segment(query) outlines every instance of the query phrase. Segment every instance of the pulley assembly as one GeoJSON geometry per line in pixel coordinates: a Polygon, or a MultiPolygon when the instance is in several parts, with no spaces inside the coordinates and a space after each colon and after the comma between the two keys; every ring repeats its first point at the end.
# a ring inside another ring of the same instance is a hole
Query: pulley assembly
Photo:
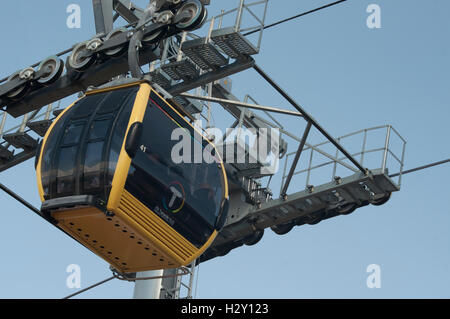
{"type": "Polygon", "coordinates": [[[182,32],[194,30],[202,26],[206,19],[207,13],[205,6],[210,1],[190,0],[185,1],[177,0],[156,0],[151,2],[138,21],[127,28],[119,28],[103,35],[98,35],[90,40],[74,45],[65,63],[60,57],[56,56],[49,57],[34,67],[29,67],[14,73],[0,86],[0,105],[7,105],[19,101],[29,94],[53,83],[60,78],[66,66],[66,74],[70,74],[69,79],[75,80],[95,64],[102,64],[112,59],[122,58],[128,51],[129,70],[134,78],[139,78],[143,76],[140,66],[140,57],[139,52],[143,47],[152,49],[156,48],[161,40],[182,32]]]}

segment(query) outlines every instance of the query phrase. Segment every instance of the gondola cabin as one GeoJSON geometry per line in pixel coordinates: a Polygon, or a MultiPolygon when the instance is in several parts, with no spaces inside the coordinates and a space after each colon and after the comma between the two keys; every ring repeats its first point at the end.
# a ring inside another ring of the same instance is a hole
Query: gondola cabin
{"type": "Polygon", "coordinates": [[[62,112],[49,129],[37,154],[37,178],[44,216],[80,243],[104,259],[117,270],[123,273],[172,268],[190,264],[208,248],[225,222],[227,212],[228,190],[226,174],[222,160],[212,144],[146,82],[142,81],[115,87],[91,91],[62,112]],[[180,141],[172,140],[172,131],[180,127],[191,137],[194,147],[213,149],[214,161],[184,162],[176,164],[172,157],[173,146],[180,141]]]}

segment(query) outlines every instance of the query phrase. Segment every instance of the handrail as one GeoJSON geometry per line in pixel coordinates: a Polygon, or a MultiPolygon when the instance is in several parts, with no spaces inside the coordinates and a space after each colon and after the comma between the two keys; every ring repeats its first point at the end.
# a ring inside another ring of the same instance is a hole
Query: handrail
{"type": "MultiPolygon", "coordinates": [[[[388,158],[392,158],[400,165],[400,172],[391,177],[398,177],[397,184],[400,188],[401,182],[401,178],[404,165],[404,160],[406,141],[398,132],[398,131],[389,125],[384,125],[360,130],[342,136],[335,139],[340,143],[347,138],[359,135],[363,135],[362,150],[358,152],[351,153],[351,156],[355,158],[361,156],[360,164],[363,164],[365,155],[378,152],[382,153],[383,160],[381,166],[381,167],[386,169],[384,173],[387,173],[387,162],[388,158]],[[373,131],[386,130],[386,135],[384,141],[384,145],[381,147],[373,147],[369,149],[366,147],[368,137],[373,131]],[[391,143],[392,136],[397,136],[401,141],[401,150],[392,150],[391,143]]],[[[310,183],[311,171],[331,165],[334,165],[332,179],[336,178],[336,170],[338,166],[349,168],[343,161],[348,157],[339,155],[340,152],[336,149],[336,156],[330,156],[330,154],[320,149],[322,147],[331,143],[329,140],[312,145],[306,144],[303,151],[310,151],[309,161],[309,165],[305,168],[296,171],[291,174],[293,176],[298,176],[307,172],[305,187],[310,183]],[[328,161],[314,164],[313,158],[316,152],[329,159],[328,161]]],[[[282,191],[288,176],[286,173],[289,160],[297,152],[292,152],[287,154],[286,155],[283,172],[281,189],[282,191]]]]}

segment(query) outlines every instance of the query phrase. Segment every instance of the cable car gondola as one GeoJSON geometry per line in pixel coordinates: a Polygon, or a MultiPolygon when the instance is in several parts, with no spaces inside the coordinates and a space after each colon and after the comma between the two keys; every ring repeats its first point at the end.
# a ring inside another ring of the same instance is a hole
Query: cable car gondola
{"type": "Polygon", "coordinates": [[[38,152],[36,170],[43,215],[66,233],[111,264],[115,269],[123,273],[172,268],[188,265],[198,258],[210,245],[226,220],[228,203],[228,186],[224,166],[219,154],[211,143],[145,81],[140,81],[123,85],[90,91],[60,114],[49,129],[38,152]],[[173,146],[178,142],[171,139],[173,130],[180,127],[190,134],[192,145],[201,145],[202,150],[209,149],[215,160],[210,162],[175,164],[171,157],[173,146]]]}

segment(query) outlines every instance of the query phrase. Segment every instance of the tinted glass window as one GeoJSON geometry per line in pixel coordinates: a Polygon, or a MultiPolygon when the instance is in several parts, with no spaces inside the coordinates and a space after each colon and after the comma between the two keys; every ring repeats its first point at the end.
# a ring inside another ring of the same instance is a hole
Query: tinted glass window
{"type": "Polygon", "coordinates": [[[43,149],[43,153],[41,165],[41,176],[44,195],[46,198],[49,194],[50,190],[50,176],[52,164],[51,162],[55,153],[56,145],[60,134],[55,134],[52,132],[60,132],[64,126],[66,119],[70,117],[72,110],[68,110],[59,120],[54,126],[51,134],[49,134],[43,149]]]}
{"type": "Polygon", "coordinates": [[[105,94],[97,94],[95,95],[90,95],[85,97],[77,103],[78,104],[73,107],[74,108],[73,119],[76,120],[76,119],[90,117],[94,112],[100,104],[104,98],[105,94]]]}
{"type": "Polygon", "coordinates": [[[75,163],[78,147],[78,146],[71,147],[61,148],[59,156],[58,166],[57,173],[57,192],[61,194],[71,192],[74,190],[74,171],[75,163]]]}
{"type": "Polygon", "coordinates": [[[224,193],[222,172],[217,163],[207,164],[201,157],[197,164],[190,160],[179,163],[178,159],[172,157],[172,152],[179,140],[172,141],[172,132],[177,129],[186,133],[186,143],[190,146],[183,150],[189,152],[200,149],[200,154],[207,144],[203,143],[201,135],[193,136],[192,128],[180,117],[161,101],[154,102],[150,100],[144,119],[144,127],[140,150],[133,161],[127,182],[126,187],[131,193],[191,242],[199,246],[205,243],[213,231],[224,193]]]}
{"type": "MultiPolygon", "coordinates": [[[[118,139],[123,140],[131,111],[139,86],[133,86],[109,92],[104,92],[86,96],[80,100],[62,117],[57,122],[49,135],[44,147],[41,165],[41,173],[43,186],[46,200],[63,196],[90,194],[102,196],[107,196],[107,190],[104,186],[108,167],[112,169],[114,165],[107,165],[106,161],[109,156],[108,148],[110,144],[111,132],[115,130],[117,123],[125,123],[125,129],[119,128],[122,132],[121,136],[115,139],[113,145],[119,144],[118,139]],[[129,118],[118,120],[119,114],[123,114],[129,118]],[[128,111],[127,115],[121,111],[125,109],[128,111]]],[[[110,153],[116,164],[120,148],[114,150],[110,153]]]]}
{"type": "Polygon", "coordinates": [[[66,127],[63,143],[65,145],[75,144],[79,142],[82,133],[84,128],[84,123],[79,123],[75,124],[71,123],[67,129],[66,127]]]}
{"type": "Polygon", "coordinates": [[[90,128],[89,139],[92,140],[101,138],[105,138],[109,129],[111,122],[110,118],[105,120],[95,120],[92,124],[90,128]]]}
{"type": "MultiPolygon", "coordinates": [[[[121,89],[112,91],[106,94],[105,99],[102,103],[102,105],[98,112],[99,115],[116,112],[122,107],[126,100],[129,96],[129,94],[124,94],[124,92],[130,93],[130,91],[134,91],[135,92],[138,90],[134,88],[124,88],[126,89],[121,89]]],[[[133,100],[131,101],[127,101],[127,103],[131,102],[131,103],[135,104],[134,103],[135,96],[133,96],[133,100]]]]}
{"type": "Polygon", "coordinates": [[[127,128],[129,123],[132,110],[132,107],[134,103],[135,96],[133,94],[126,103],[126,105],[121,111],[114,125],[113,130],[112,138],[110,142],[110,151],[108,163],[108,170],[107,185],[111,185],[119,157],[120,152],[123,144],[127,128]]]}
{"type": "Polygon", "coordinates": [[[100,141],[101,142],[96,142],[88,143],[85,157],[84,172],[84,189],[94,189],[100,187],[100,175],[104,142],[100,141]]]}

